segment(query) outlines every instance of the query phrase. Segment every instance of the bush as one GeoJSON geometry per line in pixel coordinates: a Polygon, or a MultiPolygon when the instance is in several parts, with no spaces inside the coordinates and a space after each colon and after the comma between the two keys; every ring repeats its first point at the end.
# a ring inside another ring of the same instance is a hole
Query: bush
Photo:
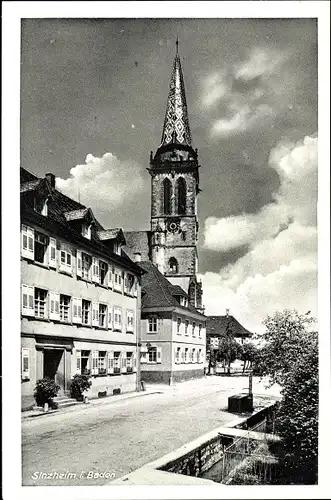
{"type": "Polygon", "coordinates": [[[56,406],[53,400],[53,398],[57,396],[58,391],[60,390],[60,386],[55,383],[55,381],[47,377],[38,380],[35,387],[34,392],[34,397],[36,401],[37,406],[44,406],[45,403],[48,403],[52,407],[56,406]]]}
{"type": "Polygon", "coordinates": [[[92,383],[89,379],[89,375],[79,374],[75,374],[71,382],[71,396],[76,399],[81,401],[83,397],[83,393],[91,387],[92,383]]]}

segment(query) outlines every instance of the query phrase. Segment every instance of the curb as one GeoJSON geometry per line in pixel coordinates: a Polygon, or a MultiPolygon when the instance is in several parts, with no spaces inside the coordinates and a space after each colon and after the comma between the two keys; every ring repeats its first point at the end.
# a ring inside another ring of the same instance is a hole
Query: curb
{"type": "Polygon", "coordinates": [[[51,410],[47,412],[40,411],[34,414],[26,415],[23,414],[27,412],[22,412],[21,420],[31,420],[40,417],[59,415],[63,415],[64,414],[94,407],[100,405],[105,405],[110,404],[121,401],[154,394],[163,394],[163,391],[159,391],[147,392],[143,392],[135,393],[131,395],[128,394],[126,397],[122,397],[114,399],[114,397],[103,398],[102,400],[95,399],[90,401],[88,404],[80,403],[66,408],[62,410],[61,409],[51,410]]]}

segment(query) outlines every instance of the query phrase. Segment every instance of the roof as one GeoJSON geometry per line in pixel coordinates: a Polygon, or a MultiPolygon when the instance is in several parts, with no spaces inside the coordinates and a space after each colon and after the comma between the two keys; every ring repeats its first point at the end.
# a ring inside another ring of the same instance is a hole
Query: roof
{"type": "Polygon", "coordinates": [[[177,285],[172,285],[162,273],[149,261],[144,261],[136,263],[146,272],[142,277],[142,309],[147,308],[170,307],[177,308],[181,308],[184,310],[193,312],[203,316],[202,314],[189,304],[187,307],[181,306],[175,297],[177,294],[188,296],[181,287],[177,285]]]}
{"type": "Polygon", "coordinates": [[[114,228],[112,229],[103,229],[97,232],[99,240],[101,241],[114,240],[120,240],[125,246],[125,239],[124,234],[121,228],[114,228]]]}
{"type": "Polygon", "coordinates": [[[48,213],[47,217],[37,214],[33,209],[29,200],[29,192],[33,191],[35,187],[45,183],[46,179],[36,177],[25,169],[21,167],[20,171],[21,177],[21,212],[26,219],[39,222],[46,227],[50,226],[52,229],[65,237],[84,244],[98,251],[111,258],[124,264],[140,274],[141,270],[127,255],[123,253],[119,256],[111,252],[107,246],[99,236],[99,233],[103,231],[119,235],[124,233],[120,228],[105,230],[102,226],[95,218],[91,209],[70,198],[51,186],[46,182],[51,195],[48,204],[48,213]],[[92,231],[91,240],[87,240],[81,234],[72,224],[68,224],[69,221],[82,219],[87,215],[95,221],[95,231],[92,231]]]}
{"type": "Polygon", "coordinates": [[[180,59],[178,52],[177,52],[174,60],[170,83],[169,93],[167,103],[161,143],[161,146],[165,146],[172,143],[179,144],[186,146],[191,146],[191,135],[188,117],[184,82],[180,59]]]}
{"type": "Polygon", "coordinates": [[[206,336],[215,336],[217,337],[226,335],[228,328],[235,337],[246,337],[254,335],[250,332],[239,323],[233,316],[229,315],[224,316],[207,316],[206,331],[206,336]]]}

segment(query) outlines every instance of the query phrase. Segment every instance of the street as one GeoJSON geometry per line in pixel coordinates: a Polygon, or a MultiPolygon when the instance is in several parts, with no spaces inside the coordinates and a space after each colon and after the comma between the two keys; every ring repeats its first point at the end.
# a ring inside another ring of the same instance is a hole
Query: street
{"type": "MultiPolygon", "coordinates": [[[[98,405],[82,406],[71,412],[22,420],[22,463],[23,485],[102,485],[108,483],[179,447],[205,433],[235,419],[235,415],[225,412],[228,396],[248,387],[248,377],[221,377],[214,376],[187,382],[172,387],[156,386],[155,390],[159,390],[163,392],[120,401],[111,401],[98,405]]],[[[253,382],[253,391],[257,394],[271,394],[258,379],[253,382]]]]}

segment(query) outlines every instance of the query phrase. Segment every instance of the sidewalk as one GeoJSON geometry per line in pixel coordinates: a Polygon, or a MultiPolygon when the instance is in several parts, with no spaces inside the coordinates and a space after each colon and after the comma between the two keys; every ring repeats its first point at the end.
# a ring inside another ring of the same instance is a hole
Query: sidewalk
{"type": "Polygon", "coordinates": [[[104,398],[96,399],[89,400],[88,405],[82,402],[78,402],[71,406],[61,409],[49,410],[47,413],[39,409],[24,411],[21,417],[22,420],[35,418],[40,417],[45,417],[53,415],[57,415],[72,412],[79,410],[85,410],[91,407],[99,406],[114,403],[123,400],[135,398],[149,395],[154,394],[160,394],[164,392],[161,388],[156,387],[154,388],[148,389],[145,391],[134,392],[130,393],[126,393],[114,396],[109,396],[104,398]]]}

